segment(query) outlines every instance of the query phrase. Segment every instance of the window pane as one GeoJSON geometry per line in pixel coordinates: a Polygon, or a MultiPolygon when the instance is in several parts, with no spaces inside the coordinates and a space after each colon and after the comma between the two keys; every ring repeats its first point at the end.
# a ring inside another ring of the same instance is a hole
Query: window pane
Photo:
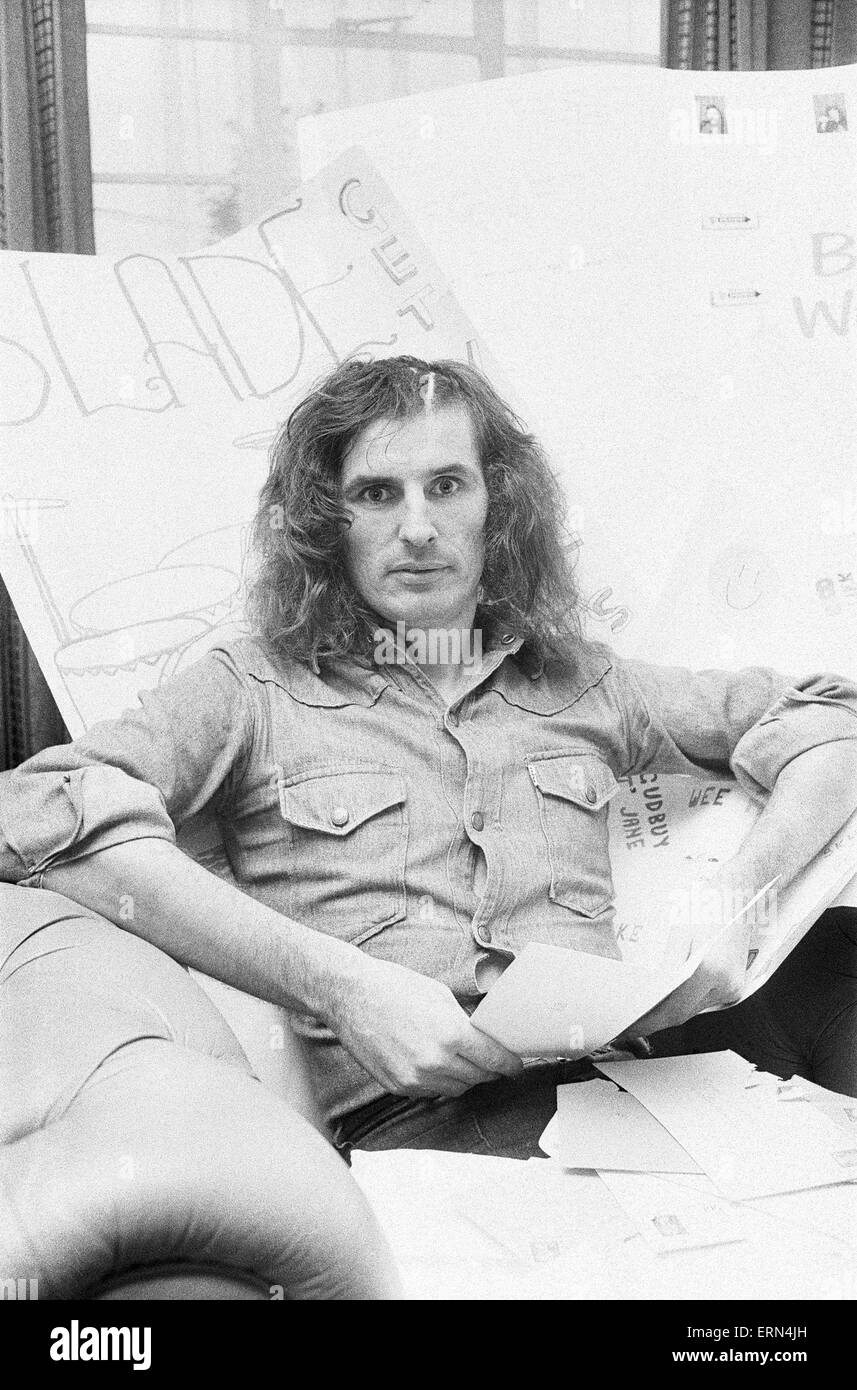
{"type": "Polygon", "coordinates": [[[242,220],[229,212],[228,187],[188,187],[173,185],[93,182],[97,248],[100,253],[118,257],[133,251],[168,255],[214,242],[240,228],[242,220]]]}
{"type": "Polygon", "coordinates": [[[280,53],[280,97],[284,110],[295,118],[323,110],[337,109],[348,103],[343,99],[340,69],[341,65],[340,56],[333,47],[320,48],[308,46],[285,46],[280,53]]]}
{"type": "Polygon", "coordinates": [[[428,33],[465,36],[472,33],[472,0],[270,0],[270,10],[284,27],[308,27],[329,29],[338,24],[379,32],[428,33]]]}
{"type": "Polygon", "coordinates": [[[283,104],[297,116],[325,110],[353,107],[384,101],[416,92],[477,81],[480,75],[478,62],[475,57],[455,54],[378,49],[351,49],[344,51],[302,48],[286,50],[283,61],[283,104]]]}
{"type": "Polygon", "coordinates": [[[303,116],[476,81],[482,76],[550,68],[576,60],[566,54],[550,55],[551,47],[637,61],[659,60],[659,0],[498,0],[492,1],[505,16],[505,53],[496,26],[474,26],[474,0],[87,0],[89,89],[97,250],[113,253],[156,247],[178,253],[226,236],[288,197],[298,180],[296,121],[303,116]]]}
{"type": "Polygon", "coordinates": [[[479,62],[475,56],[431,53],[410,54],[407,60],[409,79],[408,92],[416,92],[475,82],[480,78],[479,62]]]}
{"type": "Polygon", "coordinates": [[[214,42],[96,35],[89,35],[88,47],[90,118],[94,180],[104,173],[192,175],[217,178],[230,170],[231,133],[240,109],[241,55],[232,45],[214,42]]]}
{"type": "Polygon", "coordinates": [[[88,26],[106,25],[126,27],[151,26],[231,30],[246,25],[245,2],[236,4],[234,0],[86,0],[86,17],[88,26]]]}
{"type": "MultiPolygon", "coordinates": [[[[558,51],[555,55],[534,57],[524,56],[510,56],[506,63],[506,75],[511,76],[526,73],[551,70],[566,66],[579,65],[582,60],[558,51]]],[[[620,58],[604,58],[597,55],[589,61],[614,61],[627,64],[627,56],[623,54],[620,58]]],[[[634,63],[654,63],[657,59],[644,55],[634,55],[633,59],[634,63]]]]}
{"type": "Polygon", "coordinates": [[[557,46],[576,49],[658,56],[660,41],[660,0],[586,0],[506,0],[506,43],[534,46],[557,46]]]}

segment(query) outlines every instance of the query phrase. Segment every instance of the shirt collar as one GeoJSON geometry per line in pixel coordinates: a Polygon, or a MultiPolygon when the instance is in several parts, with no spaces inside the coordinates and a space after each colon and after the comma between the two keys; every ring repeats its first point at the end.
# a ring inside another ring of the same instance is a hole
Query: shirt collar
{"type": "Polygon", "coordinates": [[[351,704],[357,704],[369,707],[375,703],[389,682],[379,667],[371,669],[353,661],[341,659],[328,664],[322,674],[317,674],[303,661],[285,659],[274,661],[256,638],[248,638],[239,643],[243,649],[244,667],[248,674],[259,681],[273,683],[284,689],[300,703],[314,706],[341,707],[351,704]]]}
{"type": "MultiPolygon", "coordinates": [[[[344,658],[328,664],[322,674],[315,674],[305,662],[285,659],[274,661],[255,637],[240,639],[245,670],[255,679],[279,685],[300,703],[313,706],[343,707],[354,703],[368,708],[375,704],[385,688],[395,681],[395,669],[376,664],[372,667],[344,658]]],[[[483,648],[485,654],[501,653],[500,659],[492,661],[485,677],[493,676],[504,699],[523,707],[548,712],[569,703],[610,669],[610,661],[600,663],[596,672],[588,661],[582,659],[572,681],[575,693],[568,699],[567,672],[559,681],[562,690],[557,690],[557,675],[550,672],[555,663],[546,664],[528,651],[520,657],[525,640],[506,627],[501,625],[489,633],[483,648]],[[506,657],[519,657],[515,662],[507,662],[506,657]]]]}

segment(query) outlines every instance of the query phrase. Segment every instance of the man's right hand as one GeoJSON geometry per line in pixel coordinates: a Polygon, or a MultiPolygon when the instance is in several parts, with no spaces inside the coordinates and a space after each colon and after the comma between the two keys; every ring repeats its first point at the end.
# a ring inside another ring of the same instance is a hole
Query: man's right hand
{"type": "Polygon", "coordinates": [[[361,953],[359,968],[345,978],[325,1020],[346,1048],[389,1093],[417,1097],[456,1097],[478,1083],[521,1073],[522,1059],[472,1026],[468,1017],[446,985],[397,964],[377,960],[361,953]]]}

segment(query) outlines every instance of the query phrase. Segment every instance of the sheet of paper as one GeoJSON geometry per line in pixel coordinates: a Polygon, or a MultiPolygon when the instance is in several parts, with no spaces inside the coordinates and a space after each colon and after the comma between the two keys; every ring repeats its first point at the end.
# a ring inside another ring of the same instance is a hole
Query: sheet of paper
{"type": "Polygon", "coordinates": [[[648,1245],[659,1254],[702,1247],[734,1243],[745,1239],[746,1225],[740,1209],[722,1200],[704,1176],[695,1186],[690,1181],[680,1184],[649,1174],[599,1170],[599,1176],[632,1220],[648,1245]]]}
{"type": "MultiPolygon", "coordinates": [[[[354,1150],[353,1171],[383,1226],[401,1270],[407,1297],[423,1300],[615,1299],[780,1298],[853,1298],[857,1293],[857,1251],[845,1245],[836,1233],[854,1210],[845,1199],[857,1196],[857,1184],[763,1199],[744,1209],[745,1241],[709,1248],[684,1249],[667,1258],[655,1252],[603,1180],[594,1172],[569,1172],[541,1157],[526,1162],[427,1150],[393,1150],[370,1154],[354,1150]]],[[[699,1176],[675,1174],[671,1183],[700,1188],[699,1176]]]]}
{"type": "MultiPolygon", "coordinates": [[[[764,1215],[777,1225],[778,1229],[789,1228],[796,1232],[821,1234],[829,1238],[840,1251],[857,1251],[857,1183],[851,1182],[757,1198],[742,1205],[764,1215]]],[[[755,1072],[747,1080],[746,1087],[764,1086],[783,1103],[815,1107],[843,1132],[846,1144],[857,1136],[857,1100],[853,1097],[833,1092],[799,1076],[783,1079],[767,1073],[755,1072]]],[[[829,1291],[821,1296],[857,1298],[857,1281],[829,1272],[827,1279],[829,1291]]]]}
{"type": "Polygon", "coordinates": [[[539,1056],[577,1058],[605,1045],[675,992],[695,974],[713,942],[709,942],[682,963],[645,968],[635,964],[538,943],[529,943],[494,983],[470,1017],[474,1025],[523,1057],[539,1056]]]}
{"type": "Polygon", "coordinates": [[[548,1298],[611,1298],[619,1294],[611,1253],[620,1250],[631,1225],[593,1173],[571,1177],[544,1159],[536,1162],[427,1150],[395,1150],[373,1153],[352,1152],[352,1172],[381,1222],[400,1268],[407,1295],[414,1298],[493,1299],[548,1298]]]}
{"type": "Polygon", "coordinates": [[[823,909],[835,900],[842,886],[851,884],[854,866],[857,861],[857,813],[855,813],[818,855],[774,898],[772,913],[762,916],[750,944],[756,953],[748,970],[741,999],[749,998],[768,980],[817,919],[823,909]]]}
{"type": "Polygon", "coordinates": [[[853,877],[848,883],[841,893],[835,898],[831,906],[844,906],[857,907],[857,877],[853,877]]]}
{"type": "Polygon", "coordinates": [[[750,1065],[730,1052],[599,1064],[599,1070],[632,1094],[661,1122],[696,1161],[724,1196],[737,1200],[850,1181],[857,1177],[857,1135],[851,1144],[841,1129],[815,1106],[781,1102],[773,1089],[766,1086],[746,1087],[750,1065]]]}
{"type": "Polygon", "coordinates": [[[831,1091],[801,1077],[795,1076],[783,1085],[792,1089],[797,1098],[804,1100],[816,1106],[847,1134],[852,1136],[857,1142],[857,1098],[847,1095],[831,1091]]]}
{"type": "Polygon", "coordinates": [[[857,878],[850,878],[849,882],[831,904],[832,908],[857,908],[857,878]]]}
{"type": "MultiPolygon", "coordinates": [[[[407,1296],[419,1300],[644,1299],[854,1297],[857,1293],[857,1253],[836,1235],[855,1208],[845,1199],[857,1196],[857,1184],[766,1198],[742,1209],[746,1240],[723,1246],[684,1249],[667,1259],[639,1234],[637,1225],[596,1172],[569,1172],[541,1157],[525,1162],[427,1150],[394,1150],[375,1153],[353,1152],[353,1171],[384,1228],[401,1269],[407,1296]]],[[[676,1174],[669,1182],[700,1191],[700,1177],[676,1174]]]]}
{"type": "Polygon", "coordinates": [[[560,1085],[557,1089],[557,1111],[539,1139],[540,1149],[567,1168],[635,1170],[646,1172],[699,1173],[699,1167],[660,1123],[632,1096],[608,1081],[589,1081],[581,1084],[560,1085]]]}
{"type": "Polygon", "coordinates": [[[422,1258],[442,1249],[445,1259],[477,1260],[481,1262],[503,1260],[510,1252],[470,1221],[467,1211],[470,1191],[480,1178],[496,1183],[512,1160],[491,1158],[475,1164],[462,1163],[461,1156],[438,1156],[431,1150],[395,1150],[380,1155],[354,1150],[351,1157],[352,1172],[366,1195],[382,1216],[382,1223],[399,1259],[422,1258]],[[422,1194],[419,1204],[412,1201],[415,1190],[422,1194]]]}
{"type": "Polygon", "coordinates": [[[471,1016],[471,1023],[523,1057],[581,1057],[609,1042],[693,972],[697,965],[693,961],[671,973],[646,969],[617,960],[532,942],[525,947],[488,991],[471,1016]]]}
{"type": "MultiPolygon", "coordinates": [[[[831,1253],[836,1250],[845,1258],[857,1259],[857,1184],[849,1183],[769,1196],[742,1203],[742,1207],[750,1208],[763,1215],[782,1232],[789,1230],[796,1234],[802,1233],[805,1241],[810,1233],[824,1237],[831,1242],[831,1253]]],[[[832,1279],[831,1260],[823,1281],[832,1285],[829,1292],[820,1291],[819,1296],[857,1298],[857,1272],[853,1268],[849,1286],[832,1279]]]]}
{"type": "Polygon", "coordinates": [[[224,241],[176,258],[142,253],[120,258],[0,251],[0,298],[4,310],[0,348],[0,569],[34,650],[72,736],[134,703],[137,695],[194,661],[213,644],[243,630],[243,584],[249,573],[248,536],[275,431],[318,379],[355,351],[478,360],[496,377],[497,371],[420,236],[364,156],[352,151],[298,190],[289,203],[224,241]]]}

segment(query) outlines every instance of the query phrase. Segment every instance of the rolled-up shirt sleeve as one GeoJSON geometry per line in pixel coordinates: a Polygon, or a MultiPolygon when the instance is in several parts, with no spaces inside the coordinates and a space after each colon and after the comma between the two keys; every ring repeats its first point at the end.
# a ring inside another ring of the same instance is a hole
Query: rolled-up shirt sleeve
{"type": "Polygon", "coordinates": [[[733,775],[745,793],[757,801],[765,801],[782,769],[798,755],[819,745],[857,739],[857,681],[831,673],[815,673],[794,679],[765,667],[747,667],[737,671],[684,669],[629,660],[616,663],[628,717],[629,773],[636,774],[650,768],[666,773],[733,775]]]}
{"type": "Polygon", "coordinates": [[[231,796],[246,767],[253,736],[253,705],[244,675],[226,648],[214,648],[188,669],[153,690],[139,692],[140,709],[126,709],[118,719],[98,723],[73,743],[48,748],[0,777],[0,879],[35,886],[50,865],[76,859],[128,841],[152,837],[175,842],[176,832],[185,820],[209,805],[219,811],[231,796]]]}

